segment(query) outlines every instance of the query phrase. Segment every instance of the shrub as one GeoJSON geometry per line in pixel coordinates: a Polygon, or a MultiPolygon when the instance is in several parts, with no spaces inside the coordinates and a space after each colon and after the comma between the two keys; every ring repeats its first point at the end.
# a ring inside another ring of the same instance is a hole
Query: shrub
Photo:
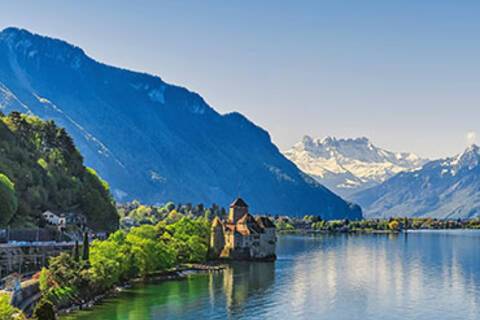
{"type": "Polygon", "coordinates": [[[45,299],[43,299],[39,301],[39,302],[36,306],[33,312],[33,319],[38,320],[56,320],[56,316],[55,311],[53,304],[49,301],[45,299]]]}
{"type": "Polygon", "coordinates": [[[26,318],[21,311],[14,307],[10,304],[10,297],[6,294],[0,294],[0,320],[22,320],[26,319],[26,318]]]}
{"type": "Polygon", "coordinates": [[[3,226],[7,224],[13,216],[17,209],[17,198],[15,192],[14,185],[10,179],[4,174],[0,173],[0,226],[3,226]]]}

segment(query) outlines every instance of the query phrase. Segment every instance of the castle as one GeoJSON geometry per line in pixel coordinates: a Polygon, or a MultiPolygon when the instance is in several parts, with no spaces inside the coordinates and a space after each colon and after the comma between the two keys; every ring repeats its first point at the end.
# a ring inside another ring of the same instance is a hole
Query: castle
{"type": "Polygon", "coordinates": [[[248,205],[241,198],[237,198],[230,206],[228,219],[223,221],[217,217],[213,218],[210,243],[211,257],[236,260],[276,260],[275,252],[276,240],[275,226],[269,218],[265,217],[258,217],[254,218],[248,211],[248,205]]]}

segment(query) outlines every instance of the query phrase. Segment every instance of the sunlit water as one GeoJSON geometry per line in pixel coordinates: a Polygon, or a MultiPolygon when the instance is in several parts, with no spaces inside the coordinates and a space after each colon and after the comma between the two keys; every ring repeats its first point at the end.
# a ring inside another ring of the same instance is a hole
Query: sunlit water
{"type": "Polygon", "coordinates": [[[360,235],[280,236],[277,249],[278,259],[275,263],[240,263],[220,273],[194,275],[184,280],[172,281],[135,287],[116,297],[108,300],[91,311],[77,313],[61,319],[77,320],[96,319],[122,319],[137,320],[160,319],[377,319],[480,319],[480,232],[470,231],[422,232],[396,235],[360,235]]]}

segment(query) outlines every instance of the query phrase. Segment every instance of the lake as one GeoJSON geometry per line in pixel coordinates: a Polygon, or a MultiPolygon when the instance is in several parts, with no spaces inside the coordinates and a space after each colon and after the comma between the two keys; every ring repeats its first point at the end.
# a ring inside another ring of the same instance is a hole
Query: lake
{"type": "Polygon", "coordinates": [[[85,311],[61,318],[65,320],[110,319],[146,320],[151,319],[379,319],[480,319],[480,231],[426,231],[395,235],[342,235],[280,236],[277,248],[278,260],[274,263],[239,263],[221,272],[191,275],[187,279],[137,286],[127,290],[116,297],[108,299],[90,311],[85,311]]]}

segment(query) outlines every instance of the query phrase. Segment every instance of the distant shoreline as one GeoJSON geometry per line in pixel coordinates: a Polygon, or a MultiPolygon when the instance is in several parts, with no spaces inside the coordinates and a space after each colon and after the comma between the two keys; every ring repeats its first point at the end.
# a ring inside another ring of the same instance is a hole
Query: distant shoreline
{"type": "Polygon", "coordinates": [[[480,232],[480,229],[466,228],[444,228],[440,229],[417,229],[395,230],[351,230],[347,231],[331,230],[306,230],[302,229],[283,231],[278,231],[278,235],[305,235],[328,234],[354,234],[358,235],[371,234],[395,234],[410,233],[433,232],[456,231],[476,231],[480,232]]]}

